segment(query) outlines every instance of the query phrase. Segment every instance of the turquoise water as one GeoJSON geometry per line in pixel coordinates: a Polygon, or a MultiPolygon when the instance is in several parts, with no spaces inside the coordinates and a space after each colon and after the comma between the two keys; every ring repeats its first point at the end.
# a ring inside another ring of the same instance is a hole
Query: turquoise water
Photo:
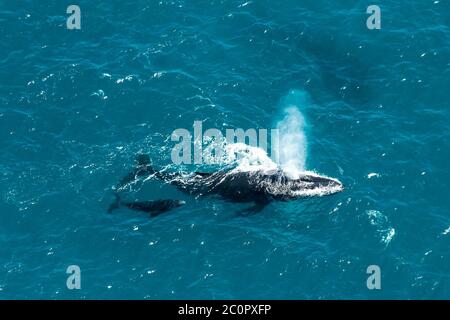
{"type": "Polygon", "coordinates": [[[2,1],[0,5],[0,299],[34,298],[67,299],[141,299],[248,298],[299,299],[450,298],[450,202],[449,193],[450,125],[450,4],[448,0],[381,1],[382,30],[368,30],[366,8],[372,1],[164,1],[78,1],[81,11],[81,30],[66,30],[66,1],[2,1]],[[130,170],[136,153],[147,152],[157,168],[171,164],[171,132],[178,128],[191,128],[195,120],[203,120],[203,128],[273,128],[280,118],[281,105],[292,89],[309,95],[310,102],[297,106],[306,120],[307,169],[339,179],[347,187],[343,193],[288,202],[273,202],[258,214],[244,218],[235,214],[248,207],[213,197],[192,198],[160,182],[150,180],[136,184],[127,194],[130,199],[176,198],[188,201],[185,206],[153,219],[142,213],[122,209],[109,216],[105,211],[112,200],[111,188],[130,170]],[[77,264],[81,270],[81,290],[66,289],[66,267],[77,264]],[[381,270],[381,290],[367,290],[367,266],[378,265],[381,270]]]}

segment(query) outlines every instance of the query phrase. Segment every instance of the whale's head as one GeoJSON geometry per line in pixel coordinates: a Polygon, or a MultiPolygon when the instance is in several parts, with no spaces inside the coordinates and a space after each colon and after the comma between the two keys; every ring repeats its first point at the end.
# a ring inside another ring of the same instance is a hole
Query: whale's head
{"type": "Polygon", "coordinates": [[[298,180],[301,182],[305,183],[308,185],[312,188],[323,188],[327,187],[334,188],[339,188],[343,189],[343,185],[339,180],[332,178],[331,178],[324,176],[310,174],[307,174],[300,176],[298,180]]]}
{"type": "Polygon", "coordinates": [[[297,174],[294,176],[289,175],[279,169],[271,174],[270,178],[264,180],[264,185],[269,193],[276,198],[296,198],[314,196],[319,196],[335,194],[344,190],[344,186],[339,180],[314,173],[305,171],[297,174]]]}
{"type": "Polygon", "coordinates": [[[311,195],[328,195],[340,192],[344,190],[344,186],[339,180],[332,178],[324,176],[319,175],[314,173],[305,172],[297,177],[297,178],[292,180],[292,191],[301,195],[305,194],[306,196],[311,195]]]}

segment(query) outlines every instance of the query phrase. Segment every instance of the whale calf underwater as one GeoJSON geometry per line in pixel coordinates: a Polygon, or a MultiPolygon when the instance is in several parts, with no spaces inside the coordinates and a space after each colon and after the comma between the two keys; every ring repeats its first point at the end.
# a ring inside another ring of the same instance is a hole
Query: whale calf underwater
{"type": "Polygon", "coordinates": [[[119,194],[120,190],[126,185],[143,177],[153,176],[168,184],[173,185],[185,193],[197,196],[217,195],[226,200],[241,203],[254,203],[254,206],[246,210],[247,213],[257,213],[272,201],[285,201],[314,196],[330,195],[344,190],[343,184],[336,179],[323,176],[310,172],[303,172],[293,178],[279,168],[267,170],[260,169],[256,170],[241,170],[237,168],[220,170],[212,173],[200,172],[170,172],[155,170],[152,166],[148,155],[142,154],[137,156],[135,169],[124,177],[117,186],[115,192],[116,200],[108,209],[109,213],[122,206],[134,210],[148,212],[153,217],[185,204],[184,201],[170,199],[138,202],[130,202],[122,201],[119,194]]]}

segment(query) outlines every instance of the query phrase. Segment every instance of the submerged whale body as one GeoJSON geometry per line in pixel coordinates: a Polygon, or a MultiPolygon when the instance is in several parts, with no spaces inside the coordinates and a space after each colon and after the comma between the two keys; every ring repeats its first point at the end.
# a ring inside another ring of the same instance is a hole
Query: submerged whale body
{"type": "Polygon", "coordinates": [[[116,209],[120,208],[122,206],[126,207],[132,210],[139,211],[143,211],[149,213],[151,217],[156,217],[162,213],[181,206],[185,204],[185,201],[179,200],[163,200],[141,201],[123,201],[116,192],[116,201],[109,206],[108,213],[112,213],[116,209]]]}
{"type": "MultiPolygon", "coordinates": [[[[211,173],[197,172],[191,173],[158,171],[153,169],[150,163],[150,158],[146,155],[139,155],[137,159],[137,165],[134,170],[122,180],[118,187],[118,191],[124,186],[140,177],[152,175],[167,183],[175,186],[182,191],[189,194],[198,196],[213,195],[218,195],[225,199],[235,202],[254,202],[255,206],[247,211],[256,212],[261,210],[272,200],[284,201],[306,197],[330,195],[344,190],[341,182],[335,179],[309,172],[302,172],[293,178],[280,169],[266,170],[262,169],[254,170],[240,170],[239,167],[227,170],[226,169],[211,173]]],[[[154,203],[156,207],[160,206],[158,214],[179,206],[177,200],[164,200],[173,202],[165,206],[161,203],[154,203]]],[[[130,209],[146,211],[149,204],[129,204],[125,205],[130,209]]]]}

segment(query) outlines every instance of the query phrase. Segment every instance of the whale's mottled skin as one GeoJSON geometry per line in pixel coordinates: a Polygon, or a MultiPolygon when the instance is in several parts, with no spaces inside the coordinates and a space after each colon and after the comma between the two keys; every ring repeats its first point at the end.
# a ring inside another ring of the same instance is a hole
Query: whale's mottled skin
{"type": "MultiPolygon", "coordinates": [[[[260,211],[265,205],[274,200],[283,201],[312,196],[333,194],[344,190],[342,183],[335,179],[308,172],[303,172],[293,179],[280,169],[271,170],[241,171],[237,169],[223,170],[212,173],[204,173],[200,172],[188,173],[157,171],[152,168],[149,157],[141,154],[137,159],[137,165],[132,173],[126,176],[117,187],[118,191],[129,183],[140,177],[152,175],[172,185],[189,194],[202,196],[215,194],[234,202],[254,202],[255,206],[251,211],[260,211]]],[[[128,204],[128,208],[146,211],[142,205],[134,205],[128,204]]],[[[175,203],[167,206],[167,210],[173,208],[177,200],[171,200],[175,203]]]]}

